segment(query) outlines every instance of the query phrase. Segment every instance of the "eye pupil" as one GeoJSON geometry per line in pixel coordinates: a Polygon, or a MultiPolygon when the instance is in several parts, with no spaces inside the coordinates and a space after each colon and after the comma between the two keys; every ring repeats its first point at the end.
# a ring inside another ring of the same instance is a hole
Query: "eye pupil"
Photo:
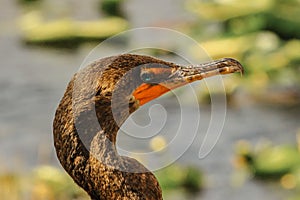
{"type": "Polygon", "coordinates": [[[153,76],[153,74],[148,72],[141,74],[141,79],[146,82],[148,82],[152,80],[153,76]]]}

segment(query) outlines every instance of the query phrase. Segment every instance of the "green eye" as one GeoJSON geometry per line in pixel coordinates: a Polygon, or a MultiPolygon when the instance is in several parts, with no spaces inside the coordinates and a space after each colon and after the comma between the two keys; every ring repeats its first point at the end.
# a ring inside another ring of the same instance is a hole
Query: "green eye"
{"type": "Polygon", "coordinates": [[[151,81],[154,77],[154,74],[150,72],[145,72],[141,74],[141,77],[142,81],[147,82],[151,81]]]}

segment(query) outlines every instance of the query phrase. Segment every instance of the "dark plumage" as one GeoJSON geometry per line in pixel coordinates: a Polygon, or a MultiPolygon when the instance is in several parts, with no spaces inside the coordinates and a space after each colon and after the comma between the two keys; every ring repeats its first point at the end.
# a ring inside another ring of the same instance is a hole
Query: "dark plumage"
{"type": "Polygon", "coordinates": [[[162,199],[161,189],[154,175],[135,159],[118,155],[115,145],[117,133],[120,127],[129,116],[133,112],[140,106],[170,90],[193,81],[220,73],[225,74],[243,70],[237,61],[230,59],[216,61],[194,67],[185,67],[146,56],[125,54],[122,55],[104,58],[93,63],[76,73],[70,82],[56,112],[53,125],[54,143],[58,157],[63,167],[74,180],[81,187],[94,199],[151,199],[155,200],[162,199]]]}

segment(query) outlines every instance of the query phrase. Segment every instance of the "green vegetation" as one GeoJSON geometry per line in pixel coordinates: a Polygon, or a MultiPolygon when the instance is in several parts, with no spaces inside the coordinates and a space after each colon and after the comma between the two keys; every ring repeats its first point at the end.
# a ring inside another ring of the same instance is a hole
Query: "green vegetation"
{"type": "Polygon", "coordinates": [[[275,181],[283,187],[284,189],[293,191],[293,199],[298,199],[300,192],[300,154],[299,145],[273,145],[270,143],[263,143],[254,147],[256,148],[251,147],[249,143],[245,141],[241,141],[237,144],[236,155],[236,165],[238,170],[242,172],[247,169],[249,173],[253,174],[255,178],[262,180],[271,180],[275,181]]]}
{"type": "Polygon", "coordinates": [[[78,200],[89,199],[86,193],[74,183],[72,179],[64,172],[53,167],[49,166],[40,166],[31,173],[27,175],[15,174],[14,173],[0,174],[0,195],[2,199],[11,200],[20,200],[27,198],[25,199],[38,200],[42,199],[55,200],[59,200],[76,199],[78,200]]]}
{"type": "Polygon", "coordinates": [[[37,44],[58,46],[65,47],[76,47],[83,42],[88,41],[101,41],[126,29],[128,25],[126,21],[121,18],[114,17],[106,18],[101,20],[93,21],[76,21],[69,19],[63,19],[47,22],[43,21],[41,13],[37,11],[33,11],[23,16],[21,20],[21,28],[23,31],[23,40],[28,44],[37,44]]]}
{"type": "Polygon", "coordinates": [[[155,173],[156,176],[160,184],[164,194],[164,196],[166,196],[170,193],[174,192],[175,191],[182,191],[182,193],[197,193],[201,191],[203,189],[204,185],[203,175],[201,171],[197,168],[192,166],[183,166],[175,164],[173,164],[156,172],[155,173]]]}
{"type": "Polygon", "coordinates": [[[198,192],[202,189],[203,185],[203,175],[199,169],[191,166],[184,167],[182,166],[174,164],[160,170],[155,173],[163,190],[172,190],[183,189],[189,192],[198,192]]]}
{"type": "Polygon", "coordinates": [[[288,145],[275,146],[269,145],[265,145],[267,146],[263,146],[255,151],[248,150],[246,151],[238,151],[238,154],[245,163],[249,168],[249,169],[256,177],[264,179],[265,178],[273,178],[278,179],[287,174],[290,173],[296,169],[300,168],[300,153],[297,147],[288,145]]]}
{"type": "Polygon", "coordinates": [[[121,17],[124,16],[121,5],[123,1],[124,0],[100,0],[100,8],[106,15],[111,16],[117,16],[121,17]]]}
{"type": "MultiPolygon", "coordinates": [[[[191,12],[198,16],[199,20],[188,28],[186,32],[196,38],[199,42],[212,58],[229,57],[233,57],[239,60],[246,69],[242,81],[238,79],[234,80],[253,94],[257,98],[261,101],[265,101],[278,103],[299,104],[300,78],[298,74],[300,61],[300,20],[298,16],[300,12],[300,2],[295,0],[284,1],[280,0],[269,0],[239,1],[235,0],[225,1],[205,1],[189,0],[186,4],[186,8],[191,12]],[[276,86],[275,93],[269,92],[271,86],[276,86]],[[285,98],[277,94],[284,92],[285,98]]],[[[197,52],[193,50],[195,58],[197,56],[197,52]]]]}

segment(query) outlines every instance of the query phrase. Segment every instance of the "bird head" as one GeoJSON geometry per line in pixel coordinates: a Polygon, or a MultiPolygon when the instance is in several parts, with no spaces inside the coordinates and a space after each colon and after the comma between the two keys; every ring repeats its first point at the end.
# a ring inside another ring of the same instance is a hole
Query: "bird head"
{"type": "Polygon", "coordinates": [[[143,105],[169,91],[174,89],[188,84],[198,80],[212,76],[231,73],[239,71],[239,72],[243,72],[243,69],[239,62],[233,59],[227,58],[198,65],[194,65],[184,66],[178,65],[171,63],[151,63],[145,64],[140,66],[139,77],[136,79],[139,79],[139,83],[137,87],[133,90],[132,94],[134,98],[138,101],[139,105],[143,105]]]}
{"type": "Polygon", "coordinates": [[[212,76],[232,73],[237,72],[243,72],[243,68],[239,62],[231,58],[227,58],[196,65],[192,65],[184,66],[164,61],[147,56],[128,54],[125,54],[115,57],[106,58],[107,64],[103,66],[103,60],[99,60],[91,66],[97,66],[103,73],[96,79],[98,80],[97,89],[97,95],[108,98],[111,101],[115,95],[121,96],[122,99],[118,98],[118,105],[124,100],[127,100],[130,106],[134,103],[141,106],[171,90],[195,81],[212,76]]]}

